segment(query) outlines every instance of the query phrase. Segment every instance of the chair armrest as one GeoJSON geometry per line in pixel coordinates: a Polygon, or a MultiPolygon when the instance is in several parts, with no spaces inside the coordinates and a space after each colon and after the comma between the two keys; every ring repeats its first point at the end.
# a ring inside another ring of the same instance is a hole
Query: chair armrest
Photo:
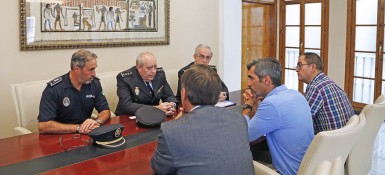
{"type": "Polygon", "coordinates": [[[256,161],[253,161],[255,175],[280,175],[279,173],[268,167],[256,161]]]}
{"type": "Polygon", "coordinates": [[[33,133],[31,131],[23,127],[15,127],[14,129],[14,133],[17,135],[21,135],[33,133]]]}

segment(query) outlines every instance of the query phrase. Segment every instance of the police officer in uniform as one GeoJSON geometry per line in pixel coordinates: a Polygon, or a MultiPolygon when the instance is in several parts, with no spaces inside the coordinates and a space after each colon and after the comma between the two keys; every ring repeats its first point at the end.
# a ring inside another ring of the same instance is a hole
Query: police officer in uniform
{"type": "Polygon", "coordinates": [[[136,60],[136,65],[129,69],[118,74],[116,78],[117,78],[117,93],[119,100],[115,114],[118,115],[134,115],[137,109],[144,105],[149,105],[154,106],[164,111],[166,115],[172,115],[175,113],[176,103],[177,101],[173,93],[171,88],[166,79],[165,73],[162,68],[157,68],[157,62],[155,57],[152,53],[148,52],[143,52],[139,54],[136,60]],[[159,101],[162,100],[162,103],[159,101]]]}
{"type": "MultiPolygon", "coordinates": [[[[211,48],[207,45],[203,44],[199,44],[196,48],[193,56],[195,61],[189,64],[178,71],[178,84],[177,93],[176,97],[179,103],[181,100],[181,91],[180,93],[181,87],[181,78],[184,72],[188,70],[192,65],[197,64],[204,64],[210,66],[216,73],[217,71],[216,66],[210,65],[208,65],[213,55],[212,51],[211,53],[211,48]]],[[[229,100],[228,94],[229,92],[227,86],[223,83],[225,82],[221,81],[222,87],[221,91],[218,102],[219,101],[229,100]]]]}
{"type": "Polygon", "coordinates": [[[87,50],[79,50],[72,55],[71,62],[71,69],[68,73],[56,78],[48,83],[44,90],[41,98],[38,119],[38,125],[40,133],[77,133],[86,134],[105,123],[110,117],[110,112],[108,104],[103,92],[100,82],[95,76],[95,70],[97,66],[97,56],[93,53],[87,50]],[[97,119],[90,119],[90,117],[94,108],[99,112],[97,119]]]}

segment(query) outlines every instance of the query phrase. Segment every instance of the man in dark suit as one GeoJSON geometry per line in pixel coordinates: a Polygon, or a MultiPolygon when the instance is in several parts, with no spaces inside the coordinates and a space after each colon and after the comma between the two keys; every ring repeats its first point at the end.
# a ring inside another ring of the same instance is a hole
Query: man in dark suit
{"type": "Polygon", "coordinates": [[[193,66],[185,72],[181,78],[182,87],[181,92],[181,101],[183,108],[184,115],[177,119],[162,123],[161,126],[161,133],[158,140],[158,145],[151,161],[151,165],[156,174],[209,174],[232,175],[236,174],[249,175],[254,174],[252,159],[248,139],[247,126],[246,121],[240,113],[223,108],[213,106],[217,103],[221,88],[221,81],[217,73],[207,65],[199,65],[193,66]]]}
{"type": "Polygon", "coordinates": [[[117,94],[119,98],[118,104],[115,113],[117,115],[134,115],[137,109],[144,105],[151,105],[156,107],[164,111],[166,115],[173,115],[175,111],[177,101],[166,79],[165,74],[162,68],[157,68],[157,62],[155,57],[152,53],[148,52],[143,52],[139,54],[136,60],[136,65],[129,69],[118,74],[116,78],[117,78],[117,94]],[[162,100],[162,103],[159,101],[162,100]]]}
{"type": "MultiPolygon", "coordinates": [[[[196,48],[193,56],[195,61],[189,64],[178,71],[178,85],[176,97],[179,103],[181,100],[181,92],[180,94],[181,87],[181,83],[180,79],[184,72],[188,70],[192,65],[197,64],[202,64],[207,65],[212,68],[216,73],[217,71],[216,66],[210,65],[209,64],[210,61],[213,55],[213,54],[210,47],[207,45],[203,44],[199,44],[196,48]]],[[[228,95],[229,93],[228,89],[226,86],[223,82],[222,80],[221,82],[221,86],[222,86],[218,101],[230,100],[229,99],[228,95]]]]}

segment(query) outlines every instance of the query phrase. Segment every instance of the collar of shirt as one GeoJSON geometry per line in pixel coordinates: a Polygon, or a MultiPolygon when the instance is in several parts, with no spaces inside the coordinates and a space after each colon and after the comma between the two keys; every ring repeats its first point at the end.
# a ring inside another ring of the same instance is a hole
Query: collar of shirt
{"type": "MultiPolygon", "coordinates": [[[[152,89],[153,89],[152,82],[150,81],[148,82],[152,89]]],[[[145,80],[144,82],[147,87],[147,82],[145,80]]]]}
{"type": "Polygon", "coordinates": [[[194,110],[202,106],[198,105],[194,107],[188,112],[190,113],[194,110]]]}
{"type": "Polygon", "coordinates": [[[286,90],[288,88],[283,84],[275,88],[270,92],[268,94],[265,98],[266,98],[273,95],[278,93],[279,92],[283,90],[286,90]]]}
{"type": "Polygon", "coordinates": [[[313,84],[318,81],[318,80],[323,78],[325,76],[323,72],[320,72],[319,74],[314,77],[312,81],[308,84],[306,88],[306,92],[309,90],[307,89],[313,85],[311,84],[313,84]]]}

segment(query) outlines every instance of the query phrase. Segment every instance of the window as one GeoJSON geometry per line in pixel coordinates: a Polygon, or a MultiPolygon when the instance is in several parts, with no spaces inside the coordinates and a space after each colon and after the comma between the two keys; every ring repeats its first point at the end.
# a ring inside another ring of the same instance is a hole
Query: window
{"type": "Polygon", "coordinates": [[[382,93],[385,93],[385,81],[384,79],[385,75],[383,69],[384,65],[382,60],[384,56],[383,48],[384,36],[384,0],[354,0],[352,1],[348,1],[348,17],[347,40],[346,74],[345,83],[345,89],[349,97],[353,102],[353,107],[356,109],[362,109],[367,104],[372,104],[377,97],[382,93]]]}
{"type": "Polygon", "coordinates": [[[280,0],[280,40],[279,55],[280,61],[283,67],[284,83],[289,89],[299,90],[300,92],[304,92],[304,83],[299,83],[295,68],[299,55],[305,52],[314,52],[319,54],[323,60],[324,66],[324,72],[327,73],[327,42],[328,34],[327,30],[328,26],[328,0],[280,0]]]}

